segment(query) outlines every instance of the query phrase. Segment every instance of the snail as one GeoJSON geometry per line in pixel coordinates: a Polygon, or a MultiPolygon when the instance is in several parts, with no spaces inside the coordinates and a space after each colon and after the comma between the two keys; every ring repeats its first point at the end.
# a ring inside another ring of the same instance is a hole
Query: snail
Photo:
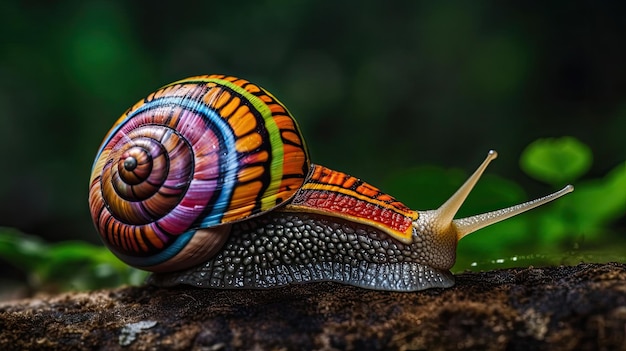
{"type": "Polygon", "coordinates": [[[200,287],[227,288],[271,288],[293,283],[332,281],[371,289],[405,291],[451,287],[455,282],[450,270],[455,261],[457,240],[477,230],[551,201],[574,190],[571,185],[545,197],[507,208],[462,219],[452,219],[490,162],[498,156],[491,150],[484,161],[452,197],[436,210],[415,211],[368,183],[344,173],[311,163],[305,143],[297,123],[284,105],[266,90],[246,80],[224,75],[191,77],[168,84],[139,101],[120,117],[105,137],[97,153],[90,177],[89,204],[93,222],[104,243],[117,257],[131,266],[154,272],[149,281],[158,286],[185,284],[200,287]]]}

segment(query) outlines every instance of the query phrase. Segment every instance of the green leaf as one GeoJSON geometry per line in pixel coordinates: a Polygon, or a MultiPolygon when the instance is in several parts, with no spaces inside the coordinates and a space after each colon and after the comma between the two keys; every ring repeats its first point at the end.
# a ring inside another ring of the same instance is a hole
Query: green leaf
{"type": "Polygon", "coordinates": [[[560,138],[550,138],[540,139],[532,143],[526,148],[522,154],[520,162],[520,166],[527,174],[536,179],[555,186],[570,182],[576,179],[589,170],[592,162],[592,154],[589,147],[573,137],[564,137],[560,138]]]}
{"type": "Polygon", "coordinates": [[[578,226],[578,230],[588,234],[596,233],[610,222],[624,216],[626,209],[626,163],[622,163],[609,172],[604,178],[591,180],[578,185],[575,192],[570,195],[566,204],[578,226]]]}
{"type": "Polygon", "coordinates": [[[10,263],[28,273],[30,282],[34,288],[52,291],[74,289],[84,290],[124,284],[140,284],[145,278],[147,273],[130,267],[120,261],[109,250],[102,246],[80,241],[66,241],[53,244],[47,243],[39,237],[25,234],[10,228],[0,228],[0,257],[10,263]]]}
{"type": "Polygon", "coordinates": [[[45,242],[38,237],[24,234],[12,228],[0,228],[0,257],[11,263],[15,266],[25,270],[30,271],[45,263],[45,257],[47,249],[45,242]]]}

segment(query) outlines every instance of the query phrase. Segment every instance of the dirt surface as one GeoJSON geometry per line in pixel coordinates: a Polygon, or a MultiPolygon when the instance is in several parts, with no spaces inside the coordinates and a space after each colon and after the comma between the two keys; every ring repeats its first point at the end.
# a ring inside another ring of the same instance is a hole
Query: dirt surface
{"type": "Polygon", "coordinates": [[[512,269],[457,275],[457,285],[448,289],[436,289],[413,293],[378,292],[331,283],[314,283],[267,290],[203,290],[186,287],[171,289],[161,289],[149,286],[66,294],[7,302],[0,305],[0,350],[43,350],[85,350],[104,349],[147,350],[314,349],[333,350],[338,349],[375,350],[626,350],[626,264],[581,264],[576,266],[512,269]]]}

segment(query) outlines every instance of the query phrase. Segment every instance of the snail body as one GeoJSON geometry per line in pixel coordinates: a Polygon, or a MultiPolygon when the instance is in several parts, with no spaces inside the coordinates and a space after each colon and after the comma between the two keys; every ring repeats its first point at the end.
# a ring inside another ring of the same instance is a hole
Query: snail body
{"type": "Polygon", "coordinates": [[[372,289],[410,291],[454,285],[454,279],[449,270],[455,262],[457,241],[467,234],[555,199],[573,190],[570,186],[548,196],[512,207],[462,219],[452,219],[489,162],[498,155],[491,150],[483,163],[458,191],[436,211],[416,211],[358,178],[311,163],[304,139],[297,124],[285,106],[263,88],[237,77],[214,75],[192,77],[169,84],[140,101],[123,114],[105,137],[96,156],[90,180],[89,201],[92,219],[105,245],[120,259],[130,265],[158,273],[151,277],[151,283],[162,286],[186,284],[202,287],[231,288],[270,288],[292,283],[316,281],[334,281],[372,289]]]}

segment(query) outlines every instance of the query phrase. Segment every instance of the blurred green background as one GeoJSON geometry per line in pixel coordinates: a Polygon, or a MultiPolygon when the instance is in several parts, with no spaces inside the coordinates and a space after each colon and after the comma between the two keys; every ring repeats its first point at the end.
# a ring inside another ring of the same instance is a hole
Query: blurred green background
{"type": "MultiPolygon", "coordinates": [[[[90,166],[104,134],[123,111],[161,85],[195,74],[223,73],[244,77],[268,89],[282,101],[299,120],[314,162],[361,177],[414,207],[427,210],[443,202],[451,192],[432,193],[427,189],[412,188],[411,169],[420,164],[459,169],[459,182],[481,162],[488,149],[497,149],[501,157],[487,171],[514,182],[515,195],[503,205],[543,195],[558,185],[539,182],[521,171],[519,161],[524,148],[539,138],[571,136],[589,146],[594,160],[580,181],[602,178],[626,160],[626,3],[569,1],[541,2],[312,1],[186,2],[165,3],[120,1],[2,2],[0,28],[0,148],[3,152],[0,179],[0,224],[53,241],[77,239],[100,243],[88,213],[87,195],[90,166]]],[[[612,216],[603,240],[608,243],[622,240],[626,223],[623,213],[612,216]]],[[[586,235],[569,226],[570,239],[563,248],[580,244],[586,235]]],[[[477,196],[468,199],[479,205],[464,209],[468,215],[483,209],[477,196]]],[[[532,246],[518,249],[520,254],[534,254],[532,246]]],[[[486,208],[501,204],[482,202],[486,208]]],[[[536,242],[536,234],[523,239],[536,242]]]]}

